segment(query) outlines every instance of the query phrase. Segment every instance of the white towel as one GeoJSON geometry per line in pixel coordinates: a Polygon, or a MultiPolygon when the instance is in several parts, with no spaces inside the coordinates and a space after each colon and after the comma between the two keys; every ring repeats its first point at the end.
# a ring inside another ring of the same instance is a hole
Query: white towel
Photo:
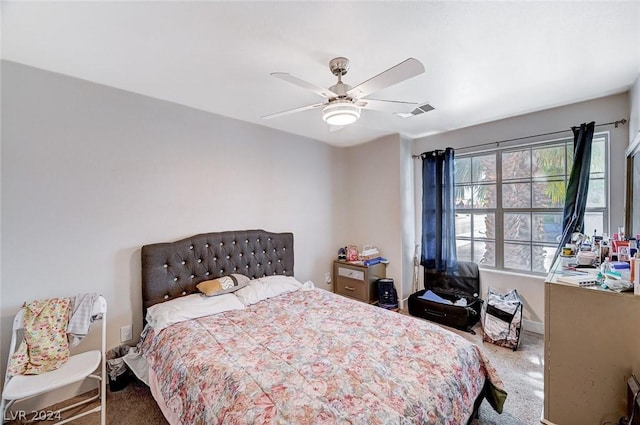
{"type": "Polygon", "coordinates": [[[92,316],[93,306],[98,296],[99,295],[95,293],[78,294],[72,301],[71,314],[67,330],[68,338],[71,347],[76,346],[88,333],[91,323],[97,318],[92,316]]]}

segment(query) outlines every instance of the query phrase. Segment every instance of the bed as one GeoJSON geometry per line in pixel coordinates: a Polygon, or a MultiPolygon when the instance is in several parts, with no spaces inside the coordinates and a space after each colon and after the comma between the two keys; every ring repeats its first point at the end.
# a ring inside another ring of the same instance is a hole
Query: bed
{"type": "Polygon", "coordinates": [[[311,282],[299,282],[294,276],[293,234],[248,230],[200,234],[179,241],[142,246],[142,289],[145,320],[149,319],[138,347],[148,363],[150,391],[171,424],[410,424],[461,424],[471,422],[484,398],[500,413],[506,396],[502,382],[479,348],[458,335],[434,324],[314,288],[311,282]],[[233,274],[242,274],[252,279],[244,288],[215,297],[199,294],[198,283],[233,274]],[[201,313],[201,303],[217,303],[213,314],[201,313]]]}

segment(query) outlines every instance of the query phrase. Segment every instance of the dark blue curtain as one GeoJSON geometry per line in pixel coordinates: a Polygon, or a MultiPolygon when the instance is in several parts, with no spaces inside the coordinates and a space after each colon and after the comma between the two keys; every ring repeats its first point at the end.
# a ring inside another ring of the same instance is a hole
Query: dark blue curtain
{"type": "Polygon", "coordinates": [[[563,216],[563,234],[554,259],[558,256],[563,246],[571,240],[572,233],[577,232],[584,233],[584,217],[588,193],[589,183],[592,143],[595,126],[595,121],[588,124],[583,123],[578,127],[572,127],[574,138],[574,144],[573,165],[571,171],[567,188],[563,216]]]}
{"type": "Polygon", "coordinates": [[[422,200],[422,238],[421,265],[430,270],[453,272],[457,266],[455,231],[454,165],[454,152],[452,148],[423,153],[422,158],[422,183],[423,187],[422,200]]]}

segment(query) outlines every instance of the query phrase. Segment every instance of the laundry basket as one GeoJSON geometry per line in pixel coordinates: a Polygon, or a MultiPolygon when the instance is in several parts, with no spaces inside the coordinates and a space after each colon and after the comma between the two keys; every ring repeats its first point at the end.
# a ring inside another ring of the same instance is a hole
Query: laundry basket
{"type": "Polygon", "coordinates": [[[497,345],[510,348],[515,352],[519,346],[522,323],[523,302],[515,289],[509,291],[505,293],[500,293],[489,287],[481,312],[481,320],[483,331],[483,341],[493,343],[497,345]]]}

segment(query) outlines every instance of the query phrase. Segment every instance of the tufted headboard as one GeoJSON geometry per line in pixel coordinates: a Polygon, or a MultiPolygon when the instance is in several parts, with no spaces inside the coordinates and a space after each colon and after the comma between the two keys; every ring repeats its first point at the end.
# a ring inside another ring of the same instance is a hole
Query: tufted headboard
{"type": "Polygon", "coordinates": [[[243,274],[251,278],[255,278],[277,274],[293,276],[294,268],[293,233],[273,233],[262,230],[246,230],[242,231],[230,231],[200,234],[173,242],[144,245],[141,250],[143,319],[149,306],[183,296],[198,292],[196,286],[199,282],[235,273],[243,274]]]}

